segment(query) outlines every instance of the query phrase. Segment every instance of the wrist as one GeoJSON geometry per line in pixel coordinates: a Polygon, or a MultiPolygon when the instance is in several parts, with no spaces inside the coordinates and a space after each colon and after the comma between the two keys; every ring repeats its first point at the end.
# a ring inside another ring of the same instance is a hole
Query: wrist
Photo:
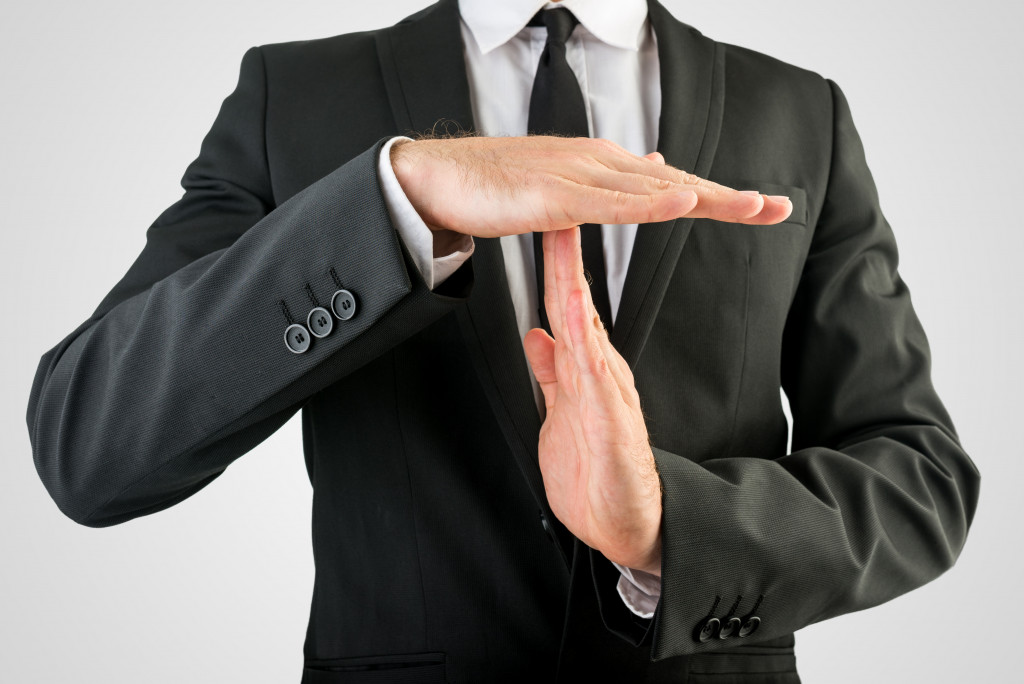
{"type": "Polygon", "coordinates": [[[648,440],[645,456],[640,462],[648,466],[640,469],[646,493],[646,500],[650,503],[645,507],[647,522],[644,529],[649,530],[651,535],[647,553],[644,558],[644,562],[635,568],[656,576],[661,577],[662,545],[663,494],[660,475],[658,472],[656,462],[648,440]]]}
{"type": "Polygon", "coordinates": [[[429,175],[423,171],[423,155],[419,153],[423,142],[406,139],[396,141],[391,147],[389,153],[390,162],[396,178],[406,196],[427,227],[434,235],[434,257],[446,256],[457,250],[457,246],[461,240],[460,234],[441,225],[432,218],[427,205],[431,197],[421,192],[423,183],[429,175]],[[426,196],[426,201],[420,198],[426,196]]]}
{"type": "Polygon", "coordinates": [[[395,177],[409,201],[431,231],[436,232],[446,230],[435,223],[428,214],[425,202],[421,199],[423,195],[422,187],[427,175],[423,171],[423,155],[419,153],[421,142],[407,139],[397,141],[390,147],[389,156],[395,177]]]}
{"type": "Polygon", "coordinates": [[[406,193],[413,186],[416,180],[415,175],[416,164],[413,158],[415,141],[408,139],[397,139],[389,148],[389,159],[396,178],[406,193]]]}
{"type": "Polygon", "coordinates": [[[459,250],[464,242],[464,235],[439,225],[431,220],[423,203],[416,200],[417,192],[423,179],[421,156],[417,152],[417,142],[409,139],[395,141],[390,147],[389,158],[396,179],[414,208],[433,235],[433,258],[445,257],[459,250]]]}
{"type": "Polygon", "coordinates": [[[656,503],[652,504],[646,516],[647,520],[643,527],[642,544],[638,549],[633,563],[627,566],[656,576],[660,578],[662,569],[662,507],[660,498],[656,503]]]}
{"type": "Polygon", "coordinates": [[[662,546],[661,539],[660,527],[654,544],[648,555],[646,563],[639,567],[634,568],[642,571],[660,578],[662,573],[662,546]]]}

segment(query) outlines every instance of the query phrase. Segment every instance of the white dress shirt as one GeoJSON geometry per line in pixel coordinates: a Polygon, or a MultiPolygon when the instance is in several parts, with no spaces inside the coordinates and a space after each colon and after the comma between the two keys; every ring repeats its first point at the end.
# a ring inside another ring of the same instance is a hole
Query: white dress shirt
{"type": "MultiPolygon", "coordinates": [[[[485,136],[526,136],[530,95],[538,63],[546,41],[547,28],[526,26],[539,10],[565,6],[580,22],[567,43],[567,60],[580,83],[592,136],[611,140],[634,154],[643,155],[656,150],[661,98],[659,65],[654,34],[647,19],[647,0],[564,0],[554,3],[543,0],[460,0],[461,27],[470,95],[476,131],[485,136]]],[[[381,151],[379,172],[384,198],[394,223],[429,288],[437,287],[473,253],[474,243],[468,236],[453,254],[434,258],[433,236],[402,191],[389,160],[390,145],[403,138],[393,138],[381,151]]],[[[521,339],[530,328],[539,327],[533,233],[500,237],[508,283],[521,339]]],[[[602,226],[602,238],[612,318],[614,324],[638,224],[602,226]]],[[[651,617],[660,597],[661,582],[657,576],[616,565],[622,574],[616,588],[629,610],[642,617],[651,617]]],[[[538,409],[544,414],[543,396],[531,370],[531,380],[538,409]]]]}

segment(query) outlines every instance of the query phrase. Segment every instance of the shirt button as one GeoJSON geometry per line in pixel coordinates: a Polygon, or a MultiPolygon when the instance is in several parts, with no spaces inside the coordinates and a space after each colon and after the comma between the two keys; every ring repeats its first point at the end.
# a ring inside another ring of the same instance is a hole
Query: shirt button
{"type": "Polygon", "coordinates": [[[318,338],[324,338],[333,330],[333,319],[330,313],[322,307],[316,307],[309,312],[307,319],[307,324],[309,332],[314,336],[318,338]]]}
{"type": "Polygon", "coordinates": [[[350,319],[354,316],[356,309],[356,302],[352,293],[347,290],[342,289],[335,292],[332,298],[331,307],[335,315],[341,320],[346,320],[350,319]]]}
{"type": "Polygon", "coordinates": [[[311,336],[305,327],[299,324],[292,324],[287,327],[284,336],[285,342],[288,350],[296,354],[301,354],[305,352],[309,349],[311,342],[311,336]]]}

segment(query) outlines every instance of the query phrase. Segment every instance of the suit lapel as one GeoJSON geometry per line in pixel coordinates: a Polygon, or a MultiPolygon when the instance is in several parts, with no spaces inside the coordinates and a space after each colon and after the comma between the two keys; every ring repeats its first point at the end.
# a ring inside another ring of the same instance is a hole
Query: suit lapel
{"type": "Polygon", "coordinates": [[[548,504],[538,460],[538,442],[541,423],[534,397],[530,376],[518,330],[515,313],[505,273],[504,259],[499,239],[475,239],[474,273],[479,274],[467,305],[456,312],[476,370],[502,432],[539,508],[540,513],[547,521],[563,561],[569,569],[574,538],[553,514],[548,504]]]}
{"type": "Polygon", "coordinates": [[[422,133],[442,127],[442,131],[472,130],[473,124],[468,82],[466,76],[457,0],[442,0],[388,28],[378,32],[376,40],[384,83],[397,130],[405,134],[414,132],[422,133]]]}
{"type": "MultiPolygon", "coordinates": [[[[499,240],[477,238],[473,261],[475,282],[468,303],[456,312],[473,365],[506,441],[541,512],[553,529],[563,561],[567,567],[574,539],[552,514],[547,502],[537,456],[540,423],[505,272],[504,260],[499,240]]],[[[378,35],[377,45],[384,81],[397,130],[405,132],[425,132],[443,125],[445,132],[473,129],[472,111],[466,75],[457,0],[443,0],[378,35]]]]}
{"type": "MultiPolygon", "coordinates": [[[[676,19],[659,2],[648,0],[650,20],[656,36],[659,58],[662,106],[659,122],[658,147],[668,164],[703,177],[708,177],[720,133],[724,99],[724,59],[716,43],[676,19]]],[[[671,276],[692,226],[693,218],[639,226],[611,336],[612,343],[632,368],[636,365],[660,307],[671,276]]]]}
{"type": "MultiPolygon", "coordinates": [[[[504,260],[499,239],[477,239],[473,258],[475,283],[468,303],[456,311],[472,361],[501,430],[539,508],[554,531],[563,560],[569,566],[574,537],[555,519],[548,506],[537,456],[540,421],[505,274],[504,260]]],[[[377,45],[385,87],[398,132],[424,132],[443,124],[446,131],[474,129],[464,60],[457,0],[444,0],[377,34],[377,45]]],[[[710,169],[720,127],[723,97],[723,63],[714,42],[673,18],[657,1],[649,0],[649,14],[658,42],[662,96],[658,148],[669,164],[705,177],[710,169]]],[[[692,224],[692,219],[642,225],[637,233],[611,340],[630,365],[635,366],[664,296],[667,285],[692,224]]]]}

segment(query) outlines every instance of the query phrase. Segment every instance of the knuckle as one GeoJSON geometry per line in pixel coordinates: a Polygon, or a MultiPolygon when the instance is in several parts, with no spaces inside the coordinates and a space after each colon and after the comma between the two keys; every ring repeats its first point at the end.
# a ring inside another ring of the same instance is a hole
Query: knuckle
{"type": "Polygon", "coordinates": [[[661,178],[651,178],[650,185],[653,189],[660,191],[671,191],[676,184],[669,180],[661,178]]]}
{"type": "Polygon", "coordinates": [[[625,223],[630,214],[630,209],[633,205],[633,196],[620,191],[614,191],[611,196],[611,202],[613,218],[616,224],[621,224],[625,223]]]}
{"type": "Polygon", "coordinates": [[[544,189],[561,189],[565,180],[559,175],[551,173],[529,173],[528,176],[533,182],[539,185],[544,189]]]}
{"type": "Polygon", "coordinates": [[[627,208],[632,204],[634,196],[622,191],[613,191],[612,201],[615,206],[621,208],[627,208]]]}
{"type": "Polygon", "coordinates": [[[645,217],[649,217],[657,211],[659,206],[659,202],[662,198],[662,196],[656,195],[646,195],[642,197],[642,206],[645,217]]]}
{"type": "Polygon", "coordinates": [[[594,375],[602,379],[611,378],[612,376],[611,370],[607,360],[602,354],[595,359],[593,366],[594,375]]]}
{"type": "Polygon", "coordinates": [[[623,398],[627,404],[630,404],[634,406],[639,407],[641,403],[638,392],[632,387],[628,387],[623,393],[623,398]]]}

